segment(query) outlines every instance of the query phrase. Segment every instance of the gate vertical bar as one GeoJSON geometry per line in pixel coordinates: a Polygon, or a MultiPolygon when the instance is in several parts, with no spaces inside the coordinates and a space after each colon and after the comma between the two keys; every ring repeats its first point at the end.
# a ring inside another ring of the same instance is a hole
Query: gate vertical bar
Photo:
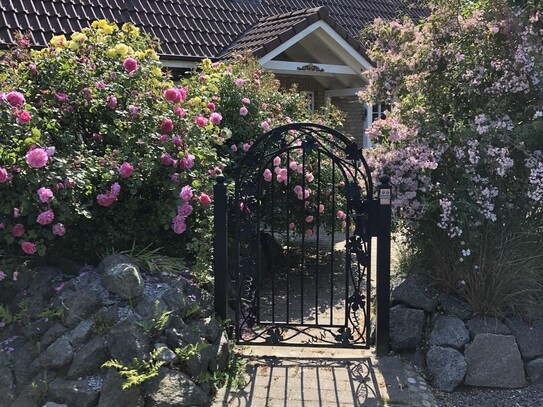
{"type": "Polygon", "coordinates": [[[377,304],[376,309],[377,313],[376,340],[376,352],[378,356],[388,355],[390,346],[389,341],[390,315],[390,277],[391,215],[391,192],[390,179],[387,175],[380,176],[380,185],[378,186],[379,196],[379,209],[378,218],[379,224],[377,236],[377,296],[377,304]]]}
{"type": "Polygon", "coordinates": [[[228,267],[228,256],[227,247],[228,243],[227,228],[227,189],[224,176],[217,176],[214,188],[214,227],[215,231],[214,246],[214,310],[218,317],[225,321],[227,318],[227,301],[228,283],[227,279],[228,267]]]}

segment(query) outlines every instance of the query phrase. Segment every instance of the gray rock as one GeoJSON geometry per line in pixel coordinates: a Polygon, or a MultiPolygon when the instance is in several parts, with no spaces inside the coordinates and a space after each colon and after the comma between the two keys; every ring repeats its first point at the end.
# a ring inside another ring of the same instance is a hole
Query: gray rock
{"type": "Polygon", "coordinates": [[[186,324],[193,330],[199,333],[199,335],[210,343],[213,343],[218,337],[221,331],[219,324],[215,318],[210,317],[203,319],[199,319],[191,321],[186,324]]]}
{"type": "Polygon", "coordinates": [[[150,296],[145,295],[139,302],[136,308],[136,312],[145,320],[150,320],[154,318],[158,317],[164,313],[164,312],[170,310],[166,304],[162,299],[158,298],[154,298],[150,296]]]}
{"type": "Polygon", "coordinates": [[[230,344],[227,336],[224,331],[215,341],[212,346],[213,357],[210,361],[208,369],[213,373],[217,371],[224,371],[227,367],[230,356],[230,344]]]}
{"type": "Polygon", "coordinates": [[[9,345],[15,349],[10,355],[10,359],[13,366],[13,370],[15,375],[17,387],[21,388],[31,382],[34,376],[39,372],[41,368],[39,363],[34,363],[39,356],[37,347],[33,344],[24,342],[23,338],[18,338],[9,345]]]}
{"type": "Polygon", "coordinates": [[[139,386],[133,386],[124,390],[122,388],[123,379],[114,369],[110,369],[104,381],[99,400],[98,407],[120,407],[124,406],[137,407],[144,407],[144,401],[141,390],[139,386]]]}
{"type": "Polygon", "coordinates": [[[171,288],[162,295],[162,299],[166,304],[168,309],[173,311],[173,312],[182,316],[185,315],[186,311],[189,307],[190,303],[186,295],[182,289],[176,288],[171,288]]]}
{"type": "Polygon", "coordinates": [[[448,347],[433,346],[428,352],[426,358],[428,370],[432,376],[434,386],[440,390],[448,392],[452,392],[463,380],[467,370],[467,364],[463,356],[458,350],[448,347]]]}
{"type": "Polygon", "coordinates": [[[476,336],[471,344],[467,346],[464,355],[467,365],[467,371],[464,382],[468,385],[474,386],[507,388],[518,388],[526,385],[524,367],[519,349],[513,335],[499,335],[484,333],[476,336]]]}
{"type": "Polygon", "coordinates": [[[169,407],[208,406],[210,401],[207,395],[195,384],[190,379],[186,374],[168,369],[163,368],[157,377],[151,379],[143,384],[144,389],[146,406],[161,407],[169,407]]]}
{"type": "Polygon", "coordinates": [[[102,306],[102,300],[100,295],[97,291],[91,290],[78,290],[76,291],[69,291],[63,292],[61,299],[62,299],[64,309],[63,320],[63,324],[71,329],[75,328],[79,323],[89,317],[102,306]]]}
{"type": "Polygon", "coordinates": [[[187,325],[177,328],[169,328],[165,330],[166,338],[166,342],[168,346],[172,349],[185,346],[189,344],[197,344],[200,340],[200,336],[196,333],[191,330],[187,325]]]}
{"type": "Polygon", "coordinates": [[[526,363],[525,366],[527,376],[531,382],[535,382],[539,380],[539,379],[543,377],[543,358],[537,358],[526,363]]]}
{"type": "Polygon", "coordinates": [[[400,350],[415,349],[422,339],[422,334],[425,318],[425,314],[424,310],[406,308],[401,306],[395,306],[390,311],[390,332],[391,348],[396,351],[400,350]]]}
{"type": "Polygon", "coordinates": [[[43,348],[47,348],[48,347],[63,335],[66,333],[67,329],[59,323],[56,323],[50,328],[45,333],[42,338],[39,345],[43,348]]]}
{"type": "Polygon", "coordinates": [[[95,406],[99,398],[99,390],[92,388],[86,380],[69,381],[58,378],[49,383],[48,394],[48,398],[58,403],[63,403],[69,406],[86,407],[91,407],[95,406]]]}
{"type": "Polygon", "coordinates": [[[54,402],[47,402],[47,403],[42,406],[45,407],[69,407],[65,404],[58,404],[54,402]]]}
{"type": "Polygon", "coordinates": [[[505,320],[505,323],[511,330],[512,334],[514,335],[522,356],[523,360],[529,360],[543,356],[543,328],[539,326],[534,327],[518,319],[505,320]]]}
{"type": "Polygon", "coordinates": [[[393,302],[399,302],[404,303],[414,308],[423,309],[429,312],[433,312],[437,305],[436,292],[429,284],[415,277],[409,276],[393,290],[391,298],[393,302]]]}
{"type": "Polygon", "coordinates": [[[136,324],[137,320],[132,316],[118,322],[114,327],[111,328],[108,341],[108,346],[111,356],[124,364],[128,364],[132,362],[134,358],[141,359],[145,358],[148,355],[150,347],[150,342],[149,338],[142,328],[136,324]]]}
{"type": "Polygon", "coordinates": [[[92,334],[93,322],[90,318],[82,321],[69,333],[69,337],[71,342],[74,349],[79,349],[79,347],[89,340],[92,334]]]}
{"type": "Polygon", "coordinates": [[[46,334],[51,327],[55,325],[55,322],[51,319],[41,319],[34,321],[32,321],[22,327],[21,332],[23,336],[27,339],[31,341],[40,341],[40,338],[46,334]]]}
{"type": "Polygon", "coordinates": [[[88,376],[98,371],[103,363],[107,360],[108,352],[108,348],[105,340],[101,337],[94,337],[75,354],[67,376],[68,379],[75,379],[82,376],[88,376]]]}
{"type": "Polygon", "coordinates": [[[440,300],[443,309],[445,314],[465,320],[472,318],[473,312],[468,308],[467,304],[462,301],[457,297],[449,294],[450,295],[443,295],[440,300]]]}
{"type": "Polygon", "coordinates": [[[51,369],[55,370],[67,365],[72,361],[73,357],[73,349],[67,335],[64,335],[59,338],[44,351],[40,356],[40,364],[43,368],[47,369],[51,369]]]}
{"type": "Polygon", "coordinates": [[[144,283],[137,264],[128,256],[116,254],[106,257],[100,264],[98,270],[103,287],[109,291],[125,299],[131,299],[139,297],[143,293],[144,283]]]}
{"type": "Polygon", "coordinates": [[[467,322],[467,327],[469,331],[470,335],[472,339],[477,335],[483,333],[489,333],[501,335],[510,335],[511,331],[506,325],[496,318],[492,317],[475,317],[467,322]]]}
{"type": "Polygon", "coordinates": [[[9,407],[13,403],[16,398],[15,387],[15,378],[11,369],[6,366],[0,366],[0,395],[1,393],[0,402],[0,407],[9,407]]]}
{"type": "Polygon", "coordinates": [[[204,347],[198,352],[187,360],[181,362],[181,366],[184,371],[189,374],[190,377],[198,377],[203,374],[206,373],[210,364],[214,358],[214,353],[213,349],[210,344],[205,343],[204,347]]]}
{"type": "Polygon", "coordinates": [[[469,342],[469,333],[462,320],[456,317],[442,315],[442,316],[437,317],[430,335],[430,344],[436,346],[452,347],[456,349],[461,349],[465,344],[469,342]]]}
{"type": "Polygon", "coordinates": [[[154,347],[156,348],[154,349],[161,349],[161,351],[158,355],[156,360],[162,361],[169,364],[176,362],[178,359],[177,355],[169,348],[167,346],[165,343],[155,343],[154,347]]]}

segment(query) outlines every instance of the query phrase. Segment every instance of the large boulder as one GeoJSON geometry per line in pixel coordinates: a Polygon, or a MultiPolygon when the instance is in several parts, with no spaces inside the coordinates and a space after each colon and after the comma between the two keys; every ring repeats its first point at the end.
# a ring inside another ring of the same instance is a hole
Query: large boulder
{"type": "Polygon", "coordinates": [[[125,255],[118,254],[109,256],[102,260],[98,269],[102,285],[109,291],[125,299],[131,299],[139,297],[143,293],[144,285],[142,277],[137,264],[129,257],[125,255]]]}
{"type": "Polygon", "coordinates": [[[70,342],[68,336],[63,335],[47,348],[40,356],[40,364],[42,368],[47,369],[59,369],[68,364],[72,361],[74,353],[70,342]]]}
{"type": "Polygon", "coordinates": [[[398,302],[406,304],[414,308],[423,309],[428,312],[433,312],[438,304],[435,291],[429,284],[418,278],[410,276],[397,286],[392,292],[391,298],[393,303],[398,303],[398,302]]]}
{"type": "Polygon", "coordinates": [[[477,335],[483,333],[489,333],[501,335],[511,335],[511,330],[504,324],[498,319],[494,317],[475,317],[467,322],[467,327],[469,331],[470,335],[472,339],[477,335]]]}
{"type": "Polygon", "coordinates": [[[523,362],[514,336],[510,335],[497,335],[484,333],[476,336],[471,344],[467,346],[464,355],[467,365],[467,372],[465,378],[465,384],[474,386],[507,388],[518,388],[526,385],[525,375],[523,362]]]}
{"type": "Polygon", "coordinates": [[[543,358],[537,358],[526,363],[525,366],[527,376],[531,382],[535,382],[540,380],[543,376],[543,358]]]}
{"type": "Polygon", "coordinates": [[[473,315],[473,313],[466,303],[462,301],[456,296],[450,294],[446,294],[441,296],[440,301],[442,307],[445,314],[451,316],[459,318],[463,320],[469,320],[473,315]]]}
{"type": "Polygon", "coordinates": [[[448,347],[433,346],[428,352],[426,356],[427,368],[433,378],[433,384],[437,389],[448,392],[452,392],[463,380],[467,370],[467,364],[463,356],[458,350],[448,347]]]}
{"type": "Polygon", "coordinates": [[[425,313],[423,310],[407,308],[400,305],[393,307],[390,311],[390,331],[391,349],[396,351],[412,349],[416,348],[422,338],[422,334],[425,318],[425,313]]]}
{"type": "Polygon", "coordinates": [[[140,386],[133,386],[127,389],[122,390],[123,379],[114,369],[110,369],[104,381],[101,392],[98,407],[122,407],[120,406],[141,407],[145,406],[140,386]]]}
{"type": "Polygon", "coordinates": [[[93,387],[85,380],[69,381],[58,378],[49,383],[48,393],[49,399],[50,399],[58,403],[63,403],[70,406],[85,407],[94,407],[98,401],[99,395],[99,390],[93,387]]]}
{"type": "Polygon", "coordinates": [[[543,356],[543,327],[540,325],[532,326],[519,319],[511,319],[504,322],[510,328],[513,335],[514,335],[522,356],[523,360],[531,360],[543,356]]]}
{"type": "Polygon", "coordinates": [[[108,348],[105,341],[102,337],[98,336],[92,339],[79,350],[75,355],[71,366],[67,375],[68,379],[77,379],[78,377],[91,375],[93,373],[98,372],[102,364],[107,360],[108,354],[108,348]]]}
{"type": "Polygon", "coordinates": [[[143,385],[145,396],[146,406],[161,407],[169,407],[208,406],[210,402],[208,395],[203,391],[184,373],[164,368],[162,368],[158,376],[147,381],[143,385]]]}
{"type": "Polygon", "coordinates": [[[430,335],[430,344],[436,346],[451,347],[457,349],[461,349],[465,344],[469,342],[469,333],[462,320],[456,317],[442,315],[442,316],[437,317],[430,335]]]}
{"type": "Polygon", "coordinates": [[[75,328],[80,322],[94,314],[102,305],[102,299],[98,291],[90,289],[75,290],[77,291],[70,290],[62,293],[61,297],[63,310],[63,324],[71,328],[75,328]]]}
{"type": "Polygon", "coordinates": [[[140,326],[136,324],[137,321],[135,317],[131,316],[119,322],[111,328],[108,340],[108,346],[111,356],[125,364],[130,364],[134,358],[143,359],[148,355],[150,348],[150,339],[140,326]]]}

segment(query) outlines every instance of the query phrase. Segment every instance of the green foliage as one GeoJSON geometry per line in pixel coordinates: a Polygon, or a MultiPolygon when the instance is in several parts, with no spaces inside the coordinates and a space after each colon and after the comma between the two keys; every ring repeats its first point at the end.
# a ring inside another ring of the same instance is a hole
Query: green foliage
{"type": "Polygon", "coordinates": [[[201,341],[194,344],[189,344],[185,346],[180,348],[176,348],[174,351],[180,360],[182,362],[186,361],[193,357],[197,355],[204,349],[209,348],[210,344],[204,341],[201,341]]]}
{"type": "Polygon", "coordinates": [[[125,379],[122,385],[123,390],[127,389],[133,386],[137,386],[150,379],[157,376],[159,369],[166,362],[157,360],[157,359],[164,348],[158,348],[149,354],[148,358],[142,360],[134,359],[130,365],[126,366],[117,360],[113,359],[106,362],[102,365],[102,368],[109,367],[116,369],[121,376],[125,379]]]}
{"type": "Polygon", "coordinates": [[[43,310],[38,313],[38,317],[40,318],[47,319],[56,318],[61,319],[63,316],[64,312],[64,308],[61,306],[57,307],[47,307],[43,310]]]}
{"type": "Polygon", "coordinates": [[[173,311],[165,311],[158,316],[154,317],[148,321],[137,322],[136,324],[142,328],[151,338],[154,338],[161,334],[168,324],[170,320],[171,315],[173,311]]]}

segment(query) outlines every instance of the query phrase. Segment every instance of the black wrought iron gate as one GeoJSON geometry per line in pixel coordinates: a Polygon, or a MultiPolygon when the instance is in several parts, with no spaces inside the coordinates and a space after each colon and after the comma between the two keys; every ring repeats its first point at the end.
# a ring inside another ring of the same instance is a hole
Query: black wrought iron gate
{"type": "Polygon", "coordinates": [[[215,190],[215,306],[219,316],[232,319],[236,341],[243,344],[285,344],[291,346],[328,345],[369,347],[372,315],[372,237],[381,235],[385,240],[384,246],[380,243],[380,290],[385,292],[378,296],[381,328],[377,327],[378,338],[387,343],[380,348],[388,349],[388,283],[390,239],[390,186],[383,187],[385,211],[374,197],[374,188],[370,172],[361,150],[351,140],[335,130],[318,124],[296,123],[276,128],[263,136],[253,144],[240,163],[229,208],[224,177],[219,177],[215,190]],[[233,315],[228,315],[228,309],[233,309],[233,315]]]}

